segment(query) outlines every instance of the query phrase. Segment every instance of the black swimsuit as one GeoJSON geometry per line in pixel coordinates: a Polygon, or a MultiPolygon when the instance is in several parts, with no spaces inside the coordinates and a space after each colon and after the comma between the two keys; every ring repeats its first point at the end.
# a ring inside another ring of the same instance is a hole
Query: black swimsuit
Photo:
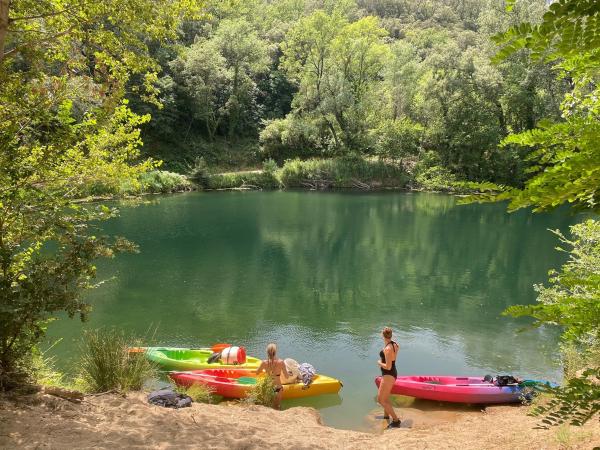
{"type": "MultiPolygon", "coordinates": [[[[397,370],[395,364],[395,359],[392,363],[392,364],[390,369],[386,369],[382,368],[381,369],[382,376],[386,375],[390,375],[394,377],[395,378],[397,378],[397,370]]],[[[384,351],[382,349],[379,354],[381,359],[381,362],[385,364],[386,363],[384,351]]],[[[394,350],[397,354],[396,346],[398,345],[393,341],[390,341],[386,346],[392,344],[394,350]]]]}

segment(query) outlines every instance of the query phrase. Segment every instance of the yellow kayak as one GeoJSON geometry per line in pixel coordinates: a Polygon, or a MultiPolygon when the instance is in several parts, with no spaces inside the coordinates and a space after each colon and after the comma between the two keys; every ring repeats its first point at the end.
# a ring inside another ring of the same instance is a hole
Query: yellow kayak
{"type": "MultiPolygon", "coordinates": [[[[207,369],[203,370],[198,370],[182,372],[170,372],[169,377],[174,380],[176,384],[183,386],[188,386],[199,383],[207,385],[214,389],[215,394],[228,398],[243,398],[247,396],[252,388],[255,384],[258,376],[254,370],[242,369],[207,369]]],[[[341,389],[342,385],[341,381],[331,377],[317,374],[315,375],[311,384],[307,387],[302,383],[283,384],[283,399],[301,398],[326,394],[335,394],[341,389]]]]}

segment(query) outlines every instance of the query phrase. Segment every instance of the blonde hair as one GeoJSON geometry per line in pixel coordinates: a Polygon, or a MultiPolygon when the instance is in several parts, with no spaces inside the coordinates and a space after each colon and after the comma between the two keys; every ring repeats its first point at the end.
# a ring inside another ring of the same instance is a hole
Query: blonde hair
{"type": "Polygon", "coordinates": [[[266,350],[269,360],[273,361],[274,360],[275,360],[277,349],[277,347],[275,343],[269,343],[266,348],[266,350]]]}
{"type": "Polygon", "coordinates": [[[386,326],[386,327],[383,328],[382,333],[383,337],[388,338],[386,339],[391,339],[392,337],[392,330],[391,328],[386,326]]]}

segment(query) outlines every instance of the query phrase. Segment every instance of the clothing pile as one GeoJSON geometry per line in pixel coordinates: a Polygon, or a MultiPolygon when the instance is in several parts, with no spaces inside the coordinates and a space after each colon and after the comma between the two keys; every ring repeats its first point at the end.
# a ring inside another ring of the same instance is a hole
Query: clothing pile
{"type": "Polygon", "coordinates": [[[315,368],[310,363],[304,363],[300,364],[296,361],[290,358],[284,359],[285,369],[285,373],[282,374],[282,384],[292,384],[301,381],[304,385],[305,388],[311,384],[316,374],[315,368]]]}
{"type": "Polygon", "coordinates": [[[192,398],[184,394],[178,393],[174,391],[170,388],[166,388],[150,393],[148,396],[148,402],[155,405],[170,408],[174,408],[176,409],[186,407],[190,407],[192,402],[192,398]]]}
{"type": "Polygon", "coordinates": [[[308,387],[312,382],[316,374],[316,370],[311,364],[307,363],[302,363],[298,368],[300,373],[300,377],[305,387],[308,387]]]}

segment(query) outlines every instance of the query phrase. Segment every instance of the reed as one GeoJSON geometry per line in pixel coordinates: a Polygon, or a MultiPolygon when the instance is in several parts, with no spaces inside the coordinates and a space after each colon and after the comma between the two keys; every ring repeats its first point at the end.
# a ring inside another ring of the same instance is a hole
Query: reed
{"type": "Polygon", "coordinates": [[[121,331],[110,328],[88,331],[84,332],[81,347],[81,355],[79,363],[79,372],[78,381],[82,388],[89,392],[103,392],[114,390],[125,392],[135,390],[140,390],[148,379],[156,375],[156,368],[143,354],[129,353],[128,348],[132,341],[121,331]]]}

